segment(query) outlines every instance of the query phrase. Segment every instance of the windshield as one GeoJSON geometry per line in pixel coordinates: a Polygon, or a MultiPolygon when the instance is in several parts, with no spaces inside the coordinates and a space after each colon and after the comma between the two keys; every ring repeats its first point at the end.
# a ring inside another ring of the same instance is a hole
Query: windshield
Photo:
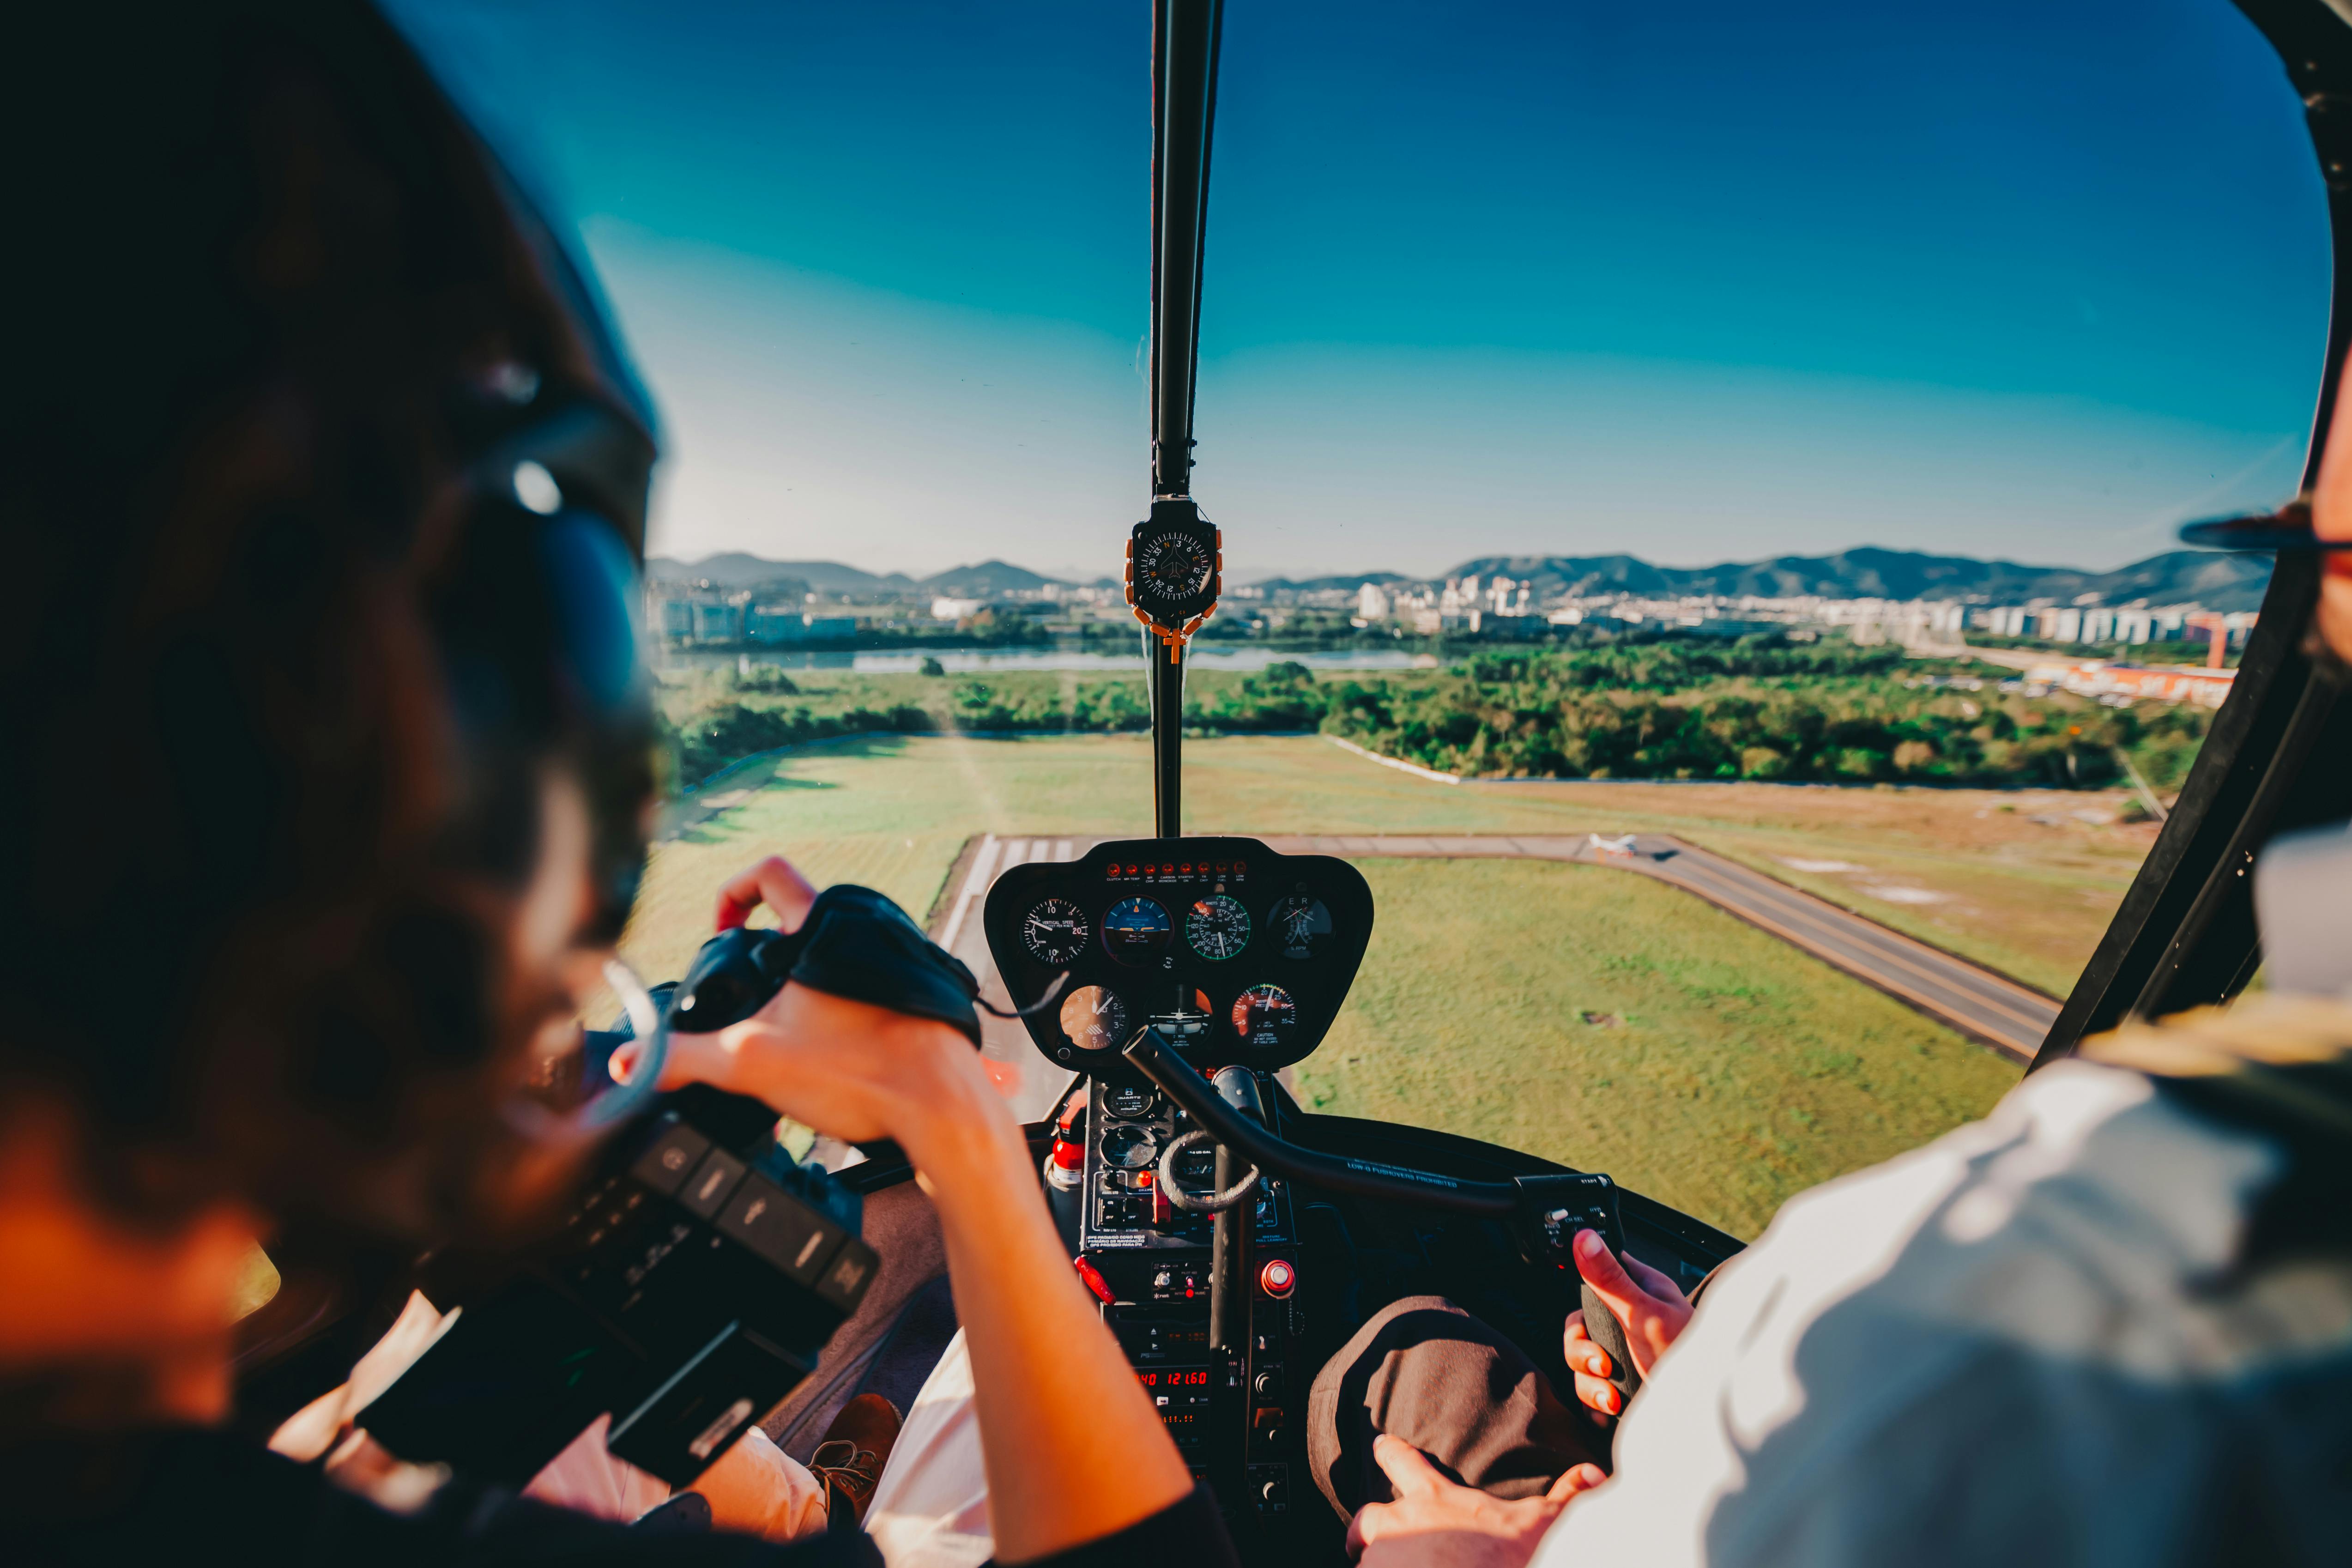
{"type": "MultiPolygon", "coordinates": [[[[2330,267],[2324,198],[2297,100],[2263,39],[2221,0],[1916,8],[1707,4],[1661,11],[1592,5],[1235,6],[1225,20],[1202,311],[1194,494],[1224,532],[1225,604],[1195,641],[1186,700],[1186,826],[1347,856],[1365,871],[1380,910],[1370,953],[1333,1035],[1285,1080],[1307,1110],[1436,1126],[1591,1169],[1745,1237],[1792,1193],[1980,1115],[2015,1079],[2113,916],[2206,735],[2260,604],[2268,563],[2179,551],[2180,521],[2279,500],[2297,487],[2326,331],[2330,267]]],[[[1150,830],[1149,715],[1136,630],[1117,583],[1123,534],[1148,500],[1149,8],[402,4],[392,7],[456,90],[580,230],[667,426],[646,613],[661,665],[672,799],[626,950],[649,979],[682,972],[724,878],[762,853],[887,892],[990,977],[973,900],[1005,867],[1150,830]]],[[[1013,1025],[990,1024],[991,1053],[1016,1105],[1036,1115],[1064,1084],[1013,1025]]]]}

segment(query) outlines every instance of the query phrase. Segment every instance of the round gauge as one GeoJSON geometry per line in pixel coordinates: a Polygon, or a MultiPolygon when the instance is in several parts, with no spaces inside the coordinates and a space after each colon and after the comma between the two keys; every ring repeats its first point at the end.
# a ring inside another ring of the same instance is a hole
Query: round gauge
{"type": "Polygon", "coordinates": [[[1286,897],[1275,905],[1267,917],[1271,942],[1285,959],[1304,961],[1318,955],[1327,946],[1334,928],[1328,910],[1318,899],[1304,893],[1286,897]]]}
{"type": "Polygon", "coordinates": [[[1158,1152],[1150,1131],[1137,1126],[1114,1126],[1104,1131],[1100,1144],[1101,1157],[1106,1164],[1121,1169],[1139,1169],[1151,1164],[1158,1152]]]}
{"type": "Polygon", "coordinates": [[[1043,964],[1066,969],[1080,956],[1092,932],[1087,917],[1076,904],[1059,898],[1048,898],[1033,908],[1024,917],[1019,931],[1024,946],[1032,957],[1043,964]]]}
{"type": "Polygon", "coordinates": [[[1157,1108],[1158,1095],[1153,1089],[1126,1085],[1110,1085],[1102,1089],[1102,1103],[1106,1111],[1112,1116],[1129,1120],[1139,1120],[1148,1117],[1157,1108]]]}
{"type": "Polygon", "coordinates": [[[1224,961],[1239,955],[1247,944],[1252,931],[1249,913],[1237,900],[1221,893],[1203,897],[1192,905],[1186,919],[1186,939],[1192,951],[1208,961],[1224,961]]]}
{"type": "Polygon", "coordinates": [[[1158,900],[1136,896],[1117,903],[1105,914],[1101,940],[1112,958],[1132,966],[1143,966],[1160,957],[1169,946],[1173,926],[1168,910],[1158,900]]]}
{"type": "Polygon", "coordinates": [[[1230,1014],[1234,1028],[1244,1044],[1260,1047],[1275,1047],[1287,1044],[1297,1025],[1297,1006],[1288,992],[1274,984],[1260,984],[1240,994],[1230,1014]]]}
{"type": "Polygon", "coordinates": [[[1171,1009],[1168,1012],[1152,1014],[1148,1021],[1172,1044],[1182,1048],[1207,1035],[1214,1019],[1213,1006],[1205,991],[1179,983],[1171,1009]]]}
{"type": "Polygon", "coordinates": [[[1125,1045],[1129,1022],[1125,1005],[1115,994],[1101,986],[1086,986],[1070,993],[1062,1002],[1057,1017],[1064,1034],[1076,1047],[1089,1051],[1103,1051],[1125,1045]]]}
{"type": "Polygon", "coordinates": [[[1189,533],[1171,531],[1144,539],[1136,559],[1138,581],[1161,598],[1183,601],[1202,592],[1215,563],[1202,540],[1189,533]]]}

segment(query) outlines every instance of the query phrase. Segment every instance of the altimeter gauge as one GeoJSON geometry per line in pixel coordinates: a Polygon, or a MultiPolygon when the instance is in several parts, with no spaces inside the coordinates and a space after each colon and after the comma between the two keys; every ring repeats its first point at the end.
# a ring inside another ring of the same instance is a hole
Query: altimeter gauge
{"type": "Polygon", "coordinates": [[[1060,898],[1048,898],[1031,909],[1024,919],[1019,931],[1024,950],[1040,963],[1057,968],[1066,968],[1082,954],[1092,933],[1087,917],[1076,904],[1060,898]]]}
{"type": "Polygon", "coordinates": [[[1211,894],[1193,902],[1186,915],[1185,932],[1188,944],[1200,957],[1214,962],[1228,960],[1240,954],[1247,945],[1251,935],[1251,920],[1244,905],[1227,894],[1211,894]]]}

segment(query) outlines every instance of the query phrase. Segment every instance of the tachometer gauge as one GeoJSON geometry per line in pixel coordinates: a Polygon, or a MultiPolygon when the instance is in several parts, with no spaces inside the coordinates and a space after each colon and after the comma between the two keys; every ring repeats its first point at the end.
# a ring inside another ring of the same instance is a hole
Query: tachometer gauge
{"type": "Polygon", "coordinates": [[[1271,942],[1284,958],[1300,962],[1314,957],[1327,945],[1334,929],[1331,914],[1322,901],[1307,894],[1295,894],[1279,900],[1269,912],[1268,926],[1271,942]]]}
{"type": "Polygon", "coordinates": [[[1169,601],[1188,600],[1205,589],[1215,561],[1201,539],[1192,532],[1169,530],[1148,534],[1140,542],[1135,561],[1139,585],[1159,599],[1169,601]]]}
{"type": "Polygon", "coordinates": [[[1244,1044],[1257,1047],[1276,1047],[1287,1043],[1297,1026],[1297,1006],[1291,995],[1280,986],[1262,984],[1242,993],[1233,1005],[1231,1019],[1234,1031],[1244,1044]]]}
{"type": "Polygon", "coordinates": [[[1041,963],[1056,968],[1066,968],[1079,957],[1091,935],[1091,927],[1084,912],[1076,904],[1060,898],[1047,898],[1027,912],[1019,931],[1026,952],[1041,963]]]}
{"type": "Polygon", "coordinates": [[[1117,903],[1104,915],[1102,939],[1107,952],[1118,963],[1139,967],[1152,963],[1165,953],[1172,936],[1172,922],[1169,912],[1158,900],[1136,896],[1117,903]]]}
{"type": "Polygon", "coordinates": [[[1211,894],[1194,902],[1186,915],[1186,939],[1192,951],[1206,960],[1222,961],[1237,956],[1247,945],[1251,932],[1250,917],[1241,902],[1225,894],[1211,894]]]}
{"type": "Polygon", "coordinates": [[[1062,1002],[1058,1015],[1063,1034],[1078,1048],[1092,1052],[1108,1050],[1127,1044],[1128,1016],[1125,1005],[1115,994],[1101,986],[1085,986],[1069,994],[1062,1002]]]}

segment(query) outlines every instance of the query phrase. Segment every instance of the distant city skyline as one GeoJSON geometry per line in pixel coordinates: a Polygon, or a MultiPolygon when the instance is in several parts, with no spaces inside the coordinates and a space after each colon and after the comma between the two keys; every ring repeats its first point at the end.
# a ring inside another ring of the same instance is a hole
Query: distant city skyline
{"type": "MultiPolygon", "coordinates": [[[[1801,3],[1764,13],[1722,1],[1655,14],[1533,5],[1238,7],[1228,13],[1208,245],[1196,494],[1225,531],[1233,580],[1376,569],[1430,575],[1472,554],[1631,554],[1677,566],[1873,545],[2105,569],[2167,549],[2180,520],[2283,499],[2297,479],[2326,327],[2329,262],[2324,201],[2297,101],[2264,43],[2223,0],[2001,0],[1959,12],[1801,3]]],[[[1144,500],[1149,5],[660,5],[643,0],[392,0],[392,9],[488,130],[577,224],[667,426],[652,548],[685,560],[730,550],[922,575],[992,555],[1081,580],[1110,572],[1144,500]]]]}

